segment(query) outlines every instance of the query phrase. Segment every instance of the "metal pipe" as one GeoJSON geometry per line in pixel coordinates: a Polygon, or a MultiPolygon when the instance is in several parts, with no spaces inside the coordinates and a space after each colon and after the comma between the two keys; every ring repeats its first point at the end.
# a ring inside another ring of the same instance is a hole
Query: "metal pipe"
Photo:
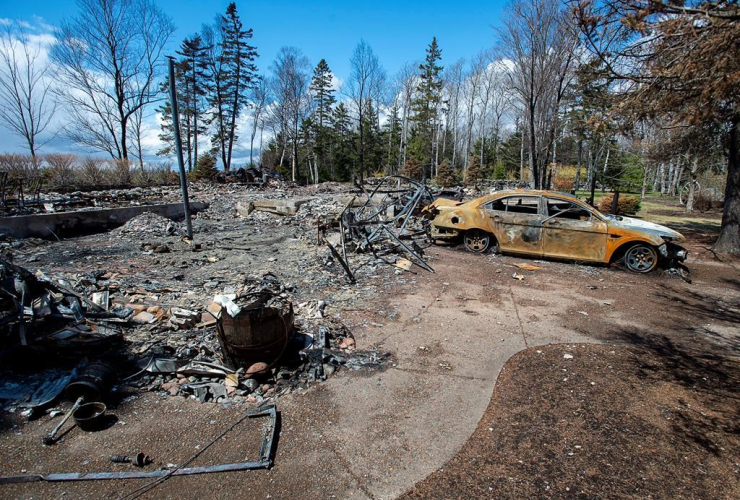
{"type": "Polygon", "coordinates": [[[171,107],[174,137],[180,176],[180,182],[183,199],[184,212],[187,230],[187,235],[189,239],[193,240],[193,234],[186,173],[185,171],[182,150],[179,121],[179,115],[176,91],[175,72],[174,68],[175,60],[173,56],[168,56],[169,62],[169,80],[171,107]]]}

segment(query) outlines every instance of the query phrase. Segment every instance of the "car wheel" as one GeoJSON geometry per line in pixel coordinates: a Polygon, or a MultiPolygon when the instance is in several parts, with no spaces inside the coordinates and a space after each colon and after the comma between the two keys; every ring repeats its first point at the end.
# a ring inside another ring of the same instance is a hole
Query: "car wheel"
{"type": "Polygon", "coordinates": [[[476,253],[483,253],[490,247],[492,239],[490,234],[478,229],[474,229],[466,232],[464,239],[465,248],[469,251],[476,253]]]}
{"type": "Polygon", "coordinates": [[[637,244],[630,248],[625,255],[625,263],[628,269],[631,271],[639,273],[647,273],[653,270],[658,263],[658,255],[655,249],[651,246],[644,244],[637,244]]]}

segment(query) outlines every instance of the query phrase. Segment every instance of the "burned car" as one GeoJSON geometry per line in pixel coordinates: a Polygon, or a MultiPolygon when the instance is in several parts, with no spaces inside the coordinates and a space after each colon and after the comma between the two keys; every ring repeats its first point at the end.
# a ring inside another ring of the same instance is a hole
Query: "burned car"
{"type": "Polygon", "coordinates": [[[547,191],[523,190],[504,190],[466,202],[440,198],[424,209],[432,219],[431,236],[433,240],[462,240],[466,248],[473,252],[497,251],[528,256],[607,264],[621,261],[631,271],[646,274],[662,263],[665,267],[686,269],[682,263],[687,257],[688,251],[677,244],[685,239],[681,234],[664,226],[632,218],[604,214],[569,194],[547,191]]]}

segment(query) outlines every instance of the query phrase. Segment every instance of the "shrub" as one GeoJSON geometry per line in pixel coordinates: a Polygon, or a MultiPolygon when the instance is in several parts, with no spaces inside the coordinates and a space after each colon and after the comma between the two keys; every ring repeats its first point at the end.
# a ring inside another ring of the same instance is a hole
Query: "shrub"
{"type": "Polygon", "coordinates": [[[553,178],[552,183],[553,190],[568,193],[573,189],[574,185],[574,180],[565,177],[558,175],[553,178]]]}
{"type": "Polygon", "coordinates": [[[437,175],[435,179],[436,184],[441,187],[448,187],[456,185],[456,179],[453,170],[447,162],[443,162],[438,166],[437,175]]]}
{"type": "MultiPolygon", "coordinates": [[[[620,195],[618,201],[617,214],[626,215],[634,215],[641,209],[640,199],[637,197],[620,195]]],[[[599,211],[606,213],[611,213],[611,208],[613,200],[613,195],[606,195],[599,202],[599,211]]]]}
{"type": "Polygon", "coordinates": [[[215,167],[216,163],[216,159],[214,155],[207,153],[199,157],[191,177],[195,180],[199,180],[206,179],[211,180],[215,178],[218,172],[215,167]]]}
{"type": "Polygon", "coordinates": [[[493,175],[493,179],[496,180],[506,180],[507,178],[507,174],[505,166],[502,162],[497,162],[494,169],[493,175]]]}
{"type": "Polygon", "coordinates": [[[78,175],[80,184],[84,186],[99,186],[105,183],[107,175],[105,169],[105,161],[100,159],[88,157],[81,162],[79,175],[78,175]]]}
{"type": "Polygon", "coordinates": [[[46,180],[50,188],[71,187],[78,182],[76,168],[77,158],[74,154],[53,153],[45,156],[46,165],[45,172],[46,180]]]}
{"type": "Polygon", "coordinates": [[[712,207],[712,198],[703,193],[700,191],[695,193],[694,197],[693,208],[698,211],[703,212],[709,211],[712,207]]]}
{"type": "Polygon", "coordinates": [[[8,180],[13,181],[21,181],[26,185],[41,178],[42,173],[33,159],[32,155],[16,154],[0,154],[0,171],[8,173],[8,180]]]}
{"type": "Polygon", "coordinates": [[[131,169],[131,163],[127,160],[114,160],[110,162],[109,170],[109,174],[111,182],[114,186],[130,186],[132,183],[133,177],[131,169]]]}

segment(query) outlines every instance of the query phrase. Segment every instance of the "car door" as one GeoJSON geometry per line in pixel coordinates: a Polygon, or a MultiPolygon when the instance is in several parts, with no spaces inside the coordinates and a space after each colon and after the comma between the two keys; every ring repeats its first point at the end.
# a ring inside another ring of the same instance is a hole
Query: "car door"
{"type": "Polygon", "coordinates": [[[541,197],[534,195],[515,195],[493,200],[485,205],[486,212],[493,222],[494,234],[497,238],[500,250],[504,252],[523,254],[541,257],[543,240],[542,233],[542,220],[540,204],[541,197]]]}
{"type": "Polygon", "coordinates": [[[543,251],[544,257],[549,257],[583,261],[603,262],[605,257],[608,228],[606,222],[586,207],[580,204],[569,200],[552,197],[546,197],[546,217],[542,223],[544,235],[543,251]]]}

